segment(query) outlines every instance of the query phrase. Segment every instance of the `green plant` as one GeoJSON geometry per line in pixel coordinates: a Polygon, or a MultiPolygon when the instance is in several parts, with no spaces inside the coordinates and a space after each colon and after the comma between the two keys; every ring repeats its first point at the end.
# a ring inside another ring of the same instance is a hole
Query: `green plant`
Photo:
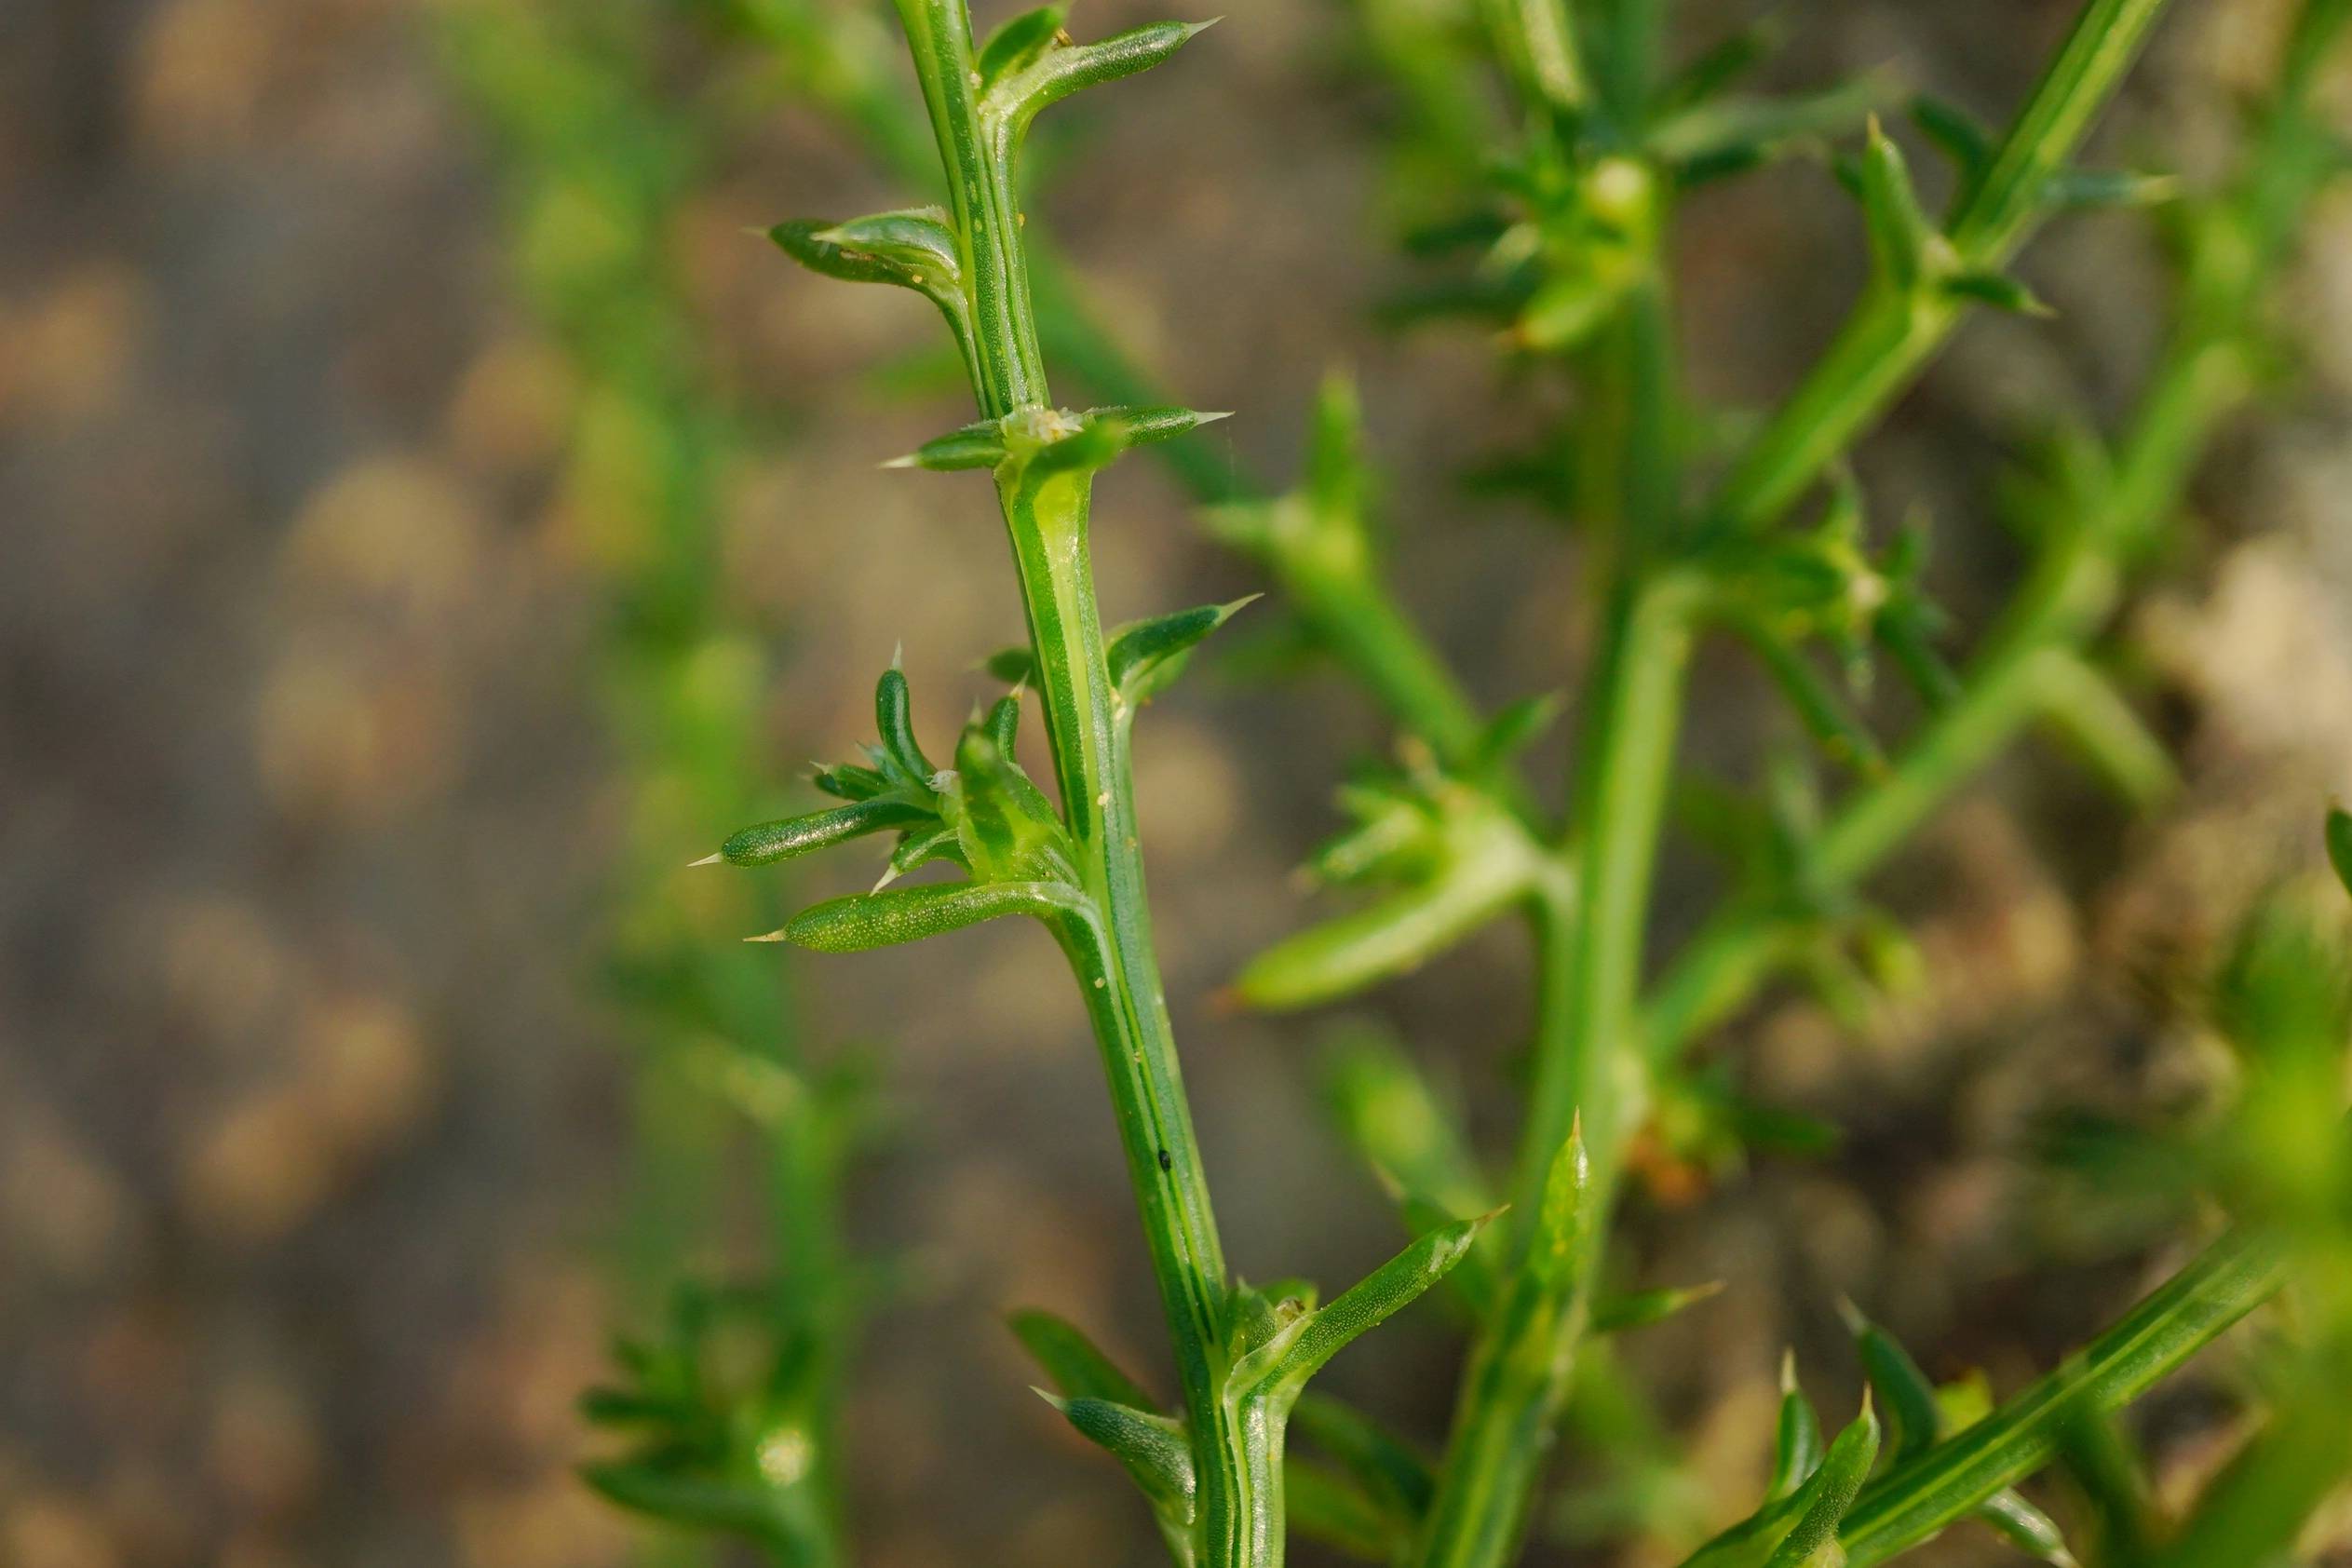
{"type": "Polygon", "coordinates": [[[613,1247],[628,1313],[658,1331],[616,1341],[614,1386],[589,1392],[583,1413],[629,1445],[585,1472],[615,1502],[666,1524],[745,1537],[793,1565],[845,1561],[837,1428],[842,1381],[856,1343],[861,1286],[840,1225],[840,1189],[868,1118],[868,1089],[852,1064],[823,1062],[804,1048],[785,978],[772,960],[721,939],[777,904],[776,890],[744,885],[688,909],[669,895],[679,874],[675,845],[703,822],[763,810],[774,795],[757,719],[769,672],[760,628],[747,623],[725,591],[716,520],[725,470],[744,448],[754,415],[723,392],[665,237],[701,182],[715,132],[705,106],[679,107],[651,66],[670,26],[658,6],[500,0],[436,14],[437,40],[449,73],[492,134],[517,281],[534,325],[569,372],[574,414],[555,486],[602,542],[595,584],[606,604],[593,668],[625,789],[625,839],[600,902],[613,912],[599,977],[622,1007],[634,1050],[630,1204],[613,1247]],[[697,1277],[722,1238],[712,1223],[726,1143],[747,1135],[764,1170],[765,1264],[749,1277],[716,1282],[697,1277]]]}
{"type": "MultiPolygon", "coordinates": [[[[1585,678],[1572,798],[1550,812],[1518,768],[1555,706],[1540,698],[1481,715],[1380,582],[1359,417],[1344,383],[1326,387],[1304,487],[1288,496],[1220,496],[1210,528],[1264,563],[1303,621],[1411,736],[1401,764],[1345,793],[1354,827],[1316,862],[1326,878],[1380,885],[1376,899],[1264,953],[1236,982],[1242,1001],[1276,1009],[1330,1002],[1427,961],[1491,920],[1523,914],[1538,953],[1538,1024],[1518,1156],[1496,1183],[1399,1058],[1347,1053],[1332,1098],[1418,1237],[1397,1260],[1322,1308],[1303,1286],[1254,1290],[1228,1277],[1151,944],[1127,748],[1136,711],[1239,606],[1211,606],[1104,631],[1088,561],[1091,476],[1132,447],[1177,440],[1208,418],[1154,399],[1034,278],[1016,165],[1031,119],[1064,96],[1165,61],[1199,31],[1169,22],[1082,46],[1047,6],[976,41],[965,0],[897,0],[945,174],[946,206],[777,226],[775,242],[812,271],[922,293],[948,323],[982,416],[905,458],[911,468],[991,470],[1019,573],[1031,644],[994,668],[1039,692],[1057,804],[1019,765],[1020,693],[968,725],[941,768],[911,733],[904,676],[886,671],[877,692],[878,745],[817,779],[842,805],[738,832],[721,858],[756,867],[873,832],[898,834],[885,887],[804,912],[775,937],[825,952],[878,948],[1015,913],[1038,919],[1062,946],[1096,1033],[1175,1353],[1183,1408],[1162,1413],[1064,1322],[1024,1323],[1069,1422],[1127,1465],[1182,1562],[1277,1564],[1288,1523],[1376,1559],[1446,1568],[1493,1568],[1520,1553],[1553,1442],[1596,1340],[1685,1307],[1703,1291],[1610,1291],[1610,1222],[1635,1136],[1662,1100],[1692,1094],[1684,1051],[1783,968],[1842,981],[1894,928],[1859,900],[1859,883],[2024,727],[2057,727],[2137,803],[2170,787],[2171,763],[2092,657],[2131,572],[2165,535],[2204,441],[2255,389],[2266,287],[2341,155],[2311,90],[2352,5],[2309,0],[2232,184],[2181,203],[2184,277],[2171,344],[2121,435],[2064,434],[2019,504],[2036,561],[2005,615],[1957,669],[1946,666],[1915,533],[1877,552],[1845,457],[1976,306],[2042,312],[2009,264],[2050,214],[2081,205],[2169,201],[2170,182],[2077,167],[2082,141],[2165,8],[2162,0],[2091,0],[2004,132],[1927,101],[1913,116],[1953,168],[1952,206],[1931,217],[1866,83],[1788,101],[1737,91],[1762,44],[1741,38],[1674,73],[1663,66],[1663,5],[1502,0],[1471,8],[1365,7],[1377,52],[1403,79],[1440,184],[1477,199],[1441,238],[1480,250],[1474,277],[1433,295],[1496,317],[1513,354],[1575,381],[1586,399],[1527,470],[1587,531],[1600,635],[1585,678]],[[1848,322],[1783,404],[1726,450],[1683,390],[1671,302],[1671,222],[1687,189],[1832,139],[1860,121],[1860,146],[1838,169],[1861,206],[1872,278],[1848,322]],[[1752,647],[1848,788],[1825,803],[1803,767],[1781,768],[1764,804],[1702,802],[1700,827],[1735,848],[1743,885],[1648,990],[1650,906],[1695,644],[1718,629],[1752,647]],[[1430,1467],[1353,1410],[1301,1390],[1326,1358],[1443,1276],[1476,1335],[1443,1458],[1430,1467]],[[1046,343],[1069,343],[1127,398],[1087,412],[1056,408],[1047,391],[1046,343]],[[1923,717],[1908,739],[1883,746],[1855,695],[1877,657],[1911,685],[1923,717]],[[1513,97],[1501,127],[1483,109],[1489,65],[1513,97]],[[1292,1424],[1328,1465],[1286,1460],[1292,1424]],[[936,860],[961,877],[888,886],[936,860]]],[[[2013,1488],[2059,1455],[2091,1455],[2102,1420],[2329,1252],[2332,1222],[2299,1234],[2245,1192],[2248,1220],[2043,1383],[1964,1426],[1893,1341],[1864,1322],[1857,1337],[1879,1404],[1825,1447],[1792,1388],[1778,1475],[1762,1509],[1689,1559],[1713,1568],[1881,1561],[1973,1515],[2053,1561],[2070,1560],[2056,1525],[2013,1488]]],[[[2342,1468],[2252,1463],[2154,1560],[2184,1562],[2245,1507],[2291,1533],[2342,1468]]],[[[2322,1418],[2288,1400],[2272,1448],[2305,1456],[2322,1418]]],[[[876,114],[864,88],[834,95],[870,133],[876,114]]],[[[2309,1353],[2332,1367],[2332,1329],[2309,1353]]]]}

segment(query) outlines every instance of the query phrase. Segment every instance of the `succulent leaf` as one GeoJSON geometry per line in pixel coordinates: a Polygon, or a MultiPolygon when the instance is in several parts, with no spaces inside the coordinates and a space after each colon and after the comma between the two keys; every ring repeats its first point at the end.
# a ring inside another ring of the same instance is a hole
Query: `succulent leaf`
{"type": "Polygon", "coordinates": [[[957,242],[944,210],[935,207],[895,210],[847,221],[809,236],[812,244],[832,248],[845,257],[898,270],[906,285],[928,293],[961,288],[961,265],[957,242]]]}
{"type": "Polygon", "coordinates": [[[1784,1357],[1781,1372],[1782,1398],[1777,1422],[1774,1464],[1764,1497],[1768,1506],[1792,1496],[1818,1467],[1822,1454],[1822,1436],[1817,1413],[1797,1382],[1793,1352],[1784,1357]]]}
{"type": "Polygon", "coordinates": [[[1229,1386],[1285,1401],[1294,1398],[1309,1378],[1349,1344],[1414,1301],[1460,1263],[1491,1216],[1444,1225],[1415,1240],[1365,1279],[1321,1308],[1313,1311],[1235,1363],[1229,1386]]]}
{"type": "Polygon", "coordinates": [[[1861,1413],[1831,1445],[1818,1467],[1793,1498],[1804,1507],[1793,1526],[1765,1561],[1765,1568],[1841,1568],[1846,1559],[1837,1538],[1838,1525],[1851,1508],[1876,1461],[1881,1430],[1868,1399],[1861,1413]]]}
{"type": "Polygon", "coordinates": [[[1422,754],[1400,771],[1372,775],[1341,791],[1341,803],[1358,825],[1318,852],[1314,868],[1325,881],[1388,881],[1403,885],[1381,900],[1296,934],[1257,956],[1234,982],[1237,998],[1251,1006],[1281,1010],[1318,1005],[1414,968],[1537,890],[1551,863],[1511,811],[1482,786],[1441,773],[1422,754]]]}
{"type": "Polygon", "coordinates": [[[1540,1284],[1554,1285],[1568,1279],[1579,1264],[1579,1253],[1595,1232],[1598,1216],[1588,1151],[1579,1121],[1555,1155],[1548,1169],[1541,1202],[1524,1260],[1522,1274],[1540,1284]]]}
{"type": "Polygon", "coordinates": [[[1132,624],[1113,633],[1106,656],[1109,673],[1130,712],[1169,687],[1182,671],[1193,650],[1261,596],[1254,594],[1223,604],[1205,606],[1132,624]]]}
{"type": "Polygon", "coordinates": [[[727,839],[719,853],[728,863],[746,868],[769,865],[877,831],[922,823],[932,815],[926,808],[903,800],[885,797],[859,801],[827,811],[746,828],[727,839]]]}
{"type": "Polygon", "coordinates": [[[1065,1398],[1103,1399],[1147,1412],[1156,1412],[1156,1402],[1092,1343],[1083,1331],[1058,1315],[1040,1309],[1025,1309],[1009,1315],[1007,1321],[1014,1334],[1065,1398]]]}
{"type": "Polygon", "coordinates": [[[883,743],[885,772],[895,774],[897,783],[927,788],[937,770],[921,750],[912,730],[911,688],[902,669],[894,663],[878,681],[875,697],[877,730],[883,743]]]}
{"type": "Polygon", "coordinates": [[[2015,314],[2039,318],[2054,317],[2056,311],[2021,281],[2006,274],[1986,270],[1961,270],[1942,279],[1941,287],[1950,294],[2015,314]]]}
{"type": "Polygon", "coordinates": [[[1969,111],[1934,95],[1921,94],[1911,100],[1910,115],[1915,125],[1952,163],[1959,179],[1962,201],[1994,157],[1993,134],[1969,111]]]}
{"type": "Polygon", "coordinates": [[[970,424],[924,443],[911,453],[890,461],[885,466],[947,472],[996,467],[1008,454],[1000,422],[984,420],[970,424]]]}
{"type": "Polygon", "coordinates": [[[1042,110],[1085,88],[1136,74],[1169,59],[1214,20],[1196,23],[1165,22],[1149,24],[1096,43],[1048,47],[1034,57],[1026,67],[996,83],[986,94],[985,110],[1018,133],[1042,110]]]}
{"type": "Polygon", "coordinates": [[[1197,1482],[1190,1441],[1181,1422],[1102,1398],[1068,1399],[1039,1389],[1040,1397],[1055,1407],[1075,1429],[1118,1460],[1156,1506],[1189,1521],[1197,1482]]]}
{"type": "Polygon", "coordinates": [[[1863,150],[1854,167],[1853,185],[1862,207],[1876,272],[1884,284],[1900,291],[1915,287],[1928,271],[1930,244],[1940,236],[1920,203],[1902,152],[1872,116],[1863,150]]]}
{"type": "Polygon", "coordinates": [[[856,953],[912,941],[1008,915],[1027,915],[1045,920],[1088,911],[1082,893],[1062,883],[1031,882],[969,884],[910,888],[833,899],[818,905],[795,917],[771,938],[821,953],[856,953]]]}
{"type": "MultiPolygon", "coordinates": [[[[1870,1386],[1886,1409],[1892,1447],[1898,1464],[1928,1451],[1944,1434],[1945,1410],[1938,1389],[1898,1340],[1848,1302],[1842,1305],[1870,1386]]],[[[2061,1532],[2044,1512],[2013,1489],[2003,1489],[1978,1507],[1974,1513],[2021,1548],[2057,1565],[2073,1563],[2061,1532]]]]}

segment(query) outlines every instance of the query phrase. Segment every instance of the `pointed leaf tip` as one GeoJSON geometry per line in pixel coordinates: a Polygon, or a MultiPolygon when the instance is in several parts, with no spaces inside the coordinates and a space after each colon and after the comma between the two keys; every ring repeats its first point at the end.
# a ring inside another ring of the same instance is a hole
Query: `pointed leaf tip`
{"type": "Polygon", "coordinates": [[[2326,838],[2329,856],[2337,875],[2348,892],[2352,892],[2352,813],[2340,806],[2332,810],[2326,826],[2326,838]]]}
{"type": "Polygon", "coordinates": [[[696,869],[723,863],[725,858],[723,853],[715,853],[689,863],[688,869],[696,869]]]}

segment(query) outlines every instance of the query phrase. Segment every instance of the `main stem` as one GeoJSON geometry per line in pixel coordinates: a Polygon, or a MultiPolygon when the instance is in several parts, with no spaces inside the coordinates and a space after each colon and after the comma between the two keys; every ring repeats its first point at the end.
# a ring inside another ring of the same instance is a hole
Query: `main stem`
{"type": "MultiPolygon", "coordinates": [[[[1545,944],[1547,1006],[1536,1048],[1536,1083],[1513,1190],[1522,1205],[1537,1204],[1550,1158],[1581,1115],[1599,1214],[1609,1212],[1628,1136],[1643,1113],[1648,1080],[1639,994],[1650,897],[1693,640],[1706,585],[1677,561],[1672,358],[1662,274],[1629,304],[1619,336],[1618,382],[1632,412],[1622,505],[1626,534],[1593,681],[1574,835],[1580,887],[1573,931],[1545,944]]],[[[1481,1333],[1416,1559],[1423,1568],[1500,1568],[1517,1554],[1570,1379],[1584,1314],[1607,1240],[1605,1221],[1579,1238],[1577,1264],[1563,1276],[1568,1297],[1538,1311],[1499,1315],[1481,1333]]],[[[1942,295],[1879,292],[1865,304],[1817,369],[1725,480],[1707,515],[1710,525],[1745,531],[1769,525],[1878,416],[1947,338],[1961,313],[1942,295]]],[[[2066,161],[2162,9],[2165,0],[2088,0],[2072,34],[2021,110],[2004,145],[1953,223],[1953,244],[1972,264],[2002,265],[2029,234],[2048,176],[2066,161]]],[[[1629,0],[1616,13],[1618,113],[1629,115],[1646,92],[1655,15],[1642,0],[1629,0]]]]}
{"type": "MultiPolygon", "coordinates": [[[[1059,791],[1090,910],[1061,921],[1057,929],[1089,1011],[1173,1347],[1196,1456],[1195,1547],[1208,1568],[1279,1568],[1283,1548],[1279,1455],[1250,1435],[1245,1414],[1224,1400],[1226,1272],[1153,944],[1128,747],[1129,720],[1109,673],[1088,547],[1090,476],[1075,472],[1034,481],[1016,462],[1000,470],[999,497],[1019,574],[1059,791]]],[[[1032,307],[1009,136],[980,113],[967,0],[898,0],[945,168],[976,343],[975,390],[982,413],[994,418],[1048,406],[1048,390],[1032,307]]]]}

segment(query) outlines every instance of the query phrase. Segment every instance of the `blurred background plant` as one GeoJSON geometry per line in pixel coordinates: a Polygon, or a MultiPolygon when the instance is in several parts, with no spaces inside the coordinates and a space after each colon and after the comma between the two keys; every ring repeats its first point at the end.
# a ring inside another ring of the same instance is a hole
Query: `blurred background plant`
{"type": "MultiPolygon", "coordinates": [[[[1161,1549],[1092,1455],[1015,1394],[1029,1374],[994,1320],[997,1308],[1048,1300],[1093,1326],[1148,1321],[1093,1065],[1022,947],[977,937],[907,970],[840,969],[770,1027],[781,970],[763,950],[751,995],[721,980],[743,881],[682,878],[715,822],[784,805],[790,765],[862,732],[855,683],[908,640],[935,731],[963,717],[972,653],[1010,640],[999,596],[943,591],[1002,569],[978,501],[862,473],[954,421],[926,326],[880,303],[794,287],[742,229],[790,210],[857,211],[912,196],[903,65],[881,18],[823,7],[820,40],[849,41],[896,99],[814,95],[789,7],[520,8],[555,34],[533,47],[590,61],[588,124],[485,135],[486,84],[406,7],[256,0],[37,6],[8,22],[0,97],[7,959],[0,968],[0,1556],[46,1563],[617,1561],[674,1535],[623,1534],[571,1467],[614,1445],[580,1437],[573,1402],[593,1382],[659,1399],[695,1353],[719,1387],[759,1395],[775,1344],[764,1072],[872,1033],[920,1135],[870,1168],[865,1252],[935,1264],[939,1288],[892,1307],[849,1415],[861,1561],[1156,1561],[1161,1549]],[[567,182],[578,277],[552,283],[512,237],[567,182]],[[650,827],[700,789],[746,791],[669,846],[650,827]],[[631,273],[661,285],[623,299],[609,334],[565,304],[631,273]],[[603,1368],[614,1326],[641,1343],[625,1388],[603,1368]]],[[[1791,763],[1761,821],[1685,791],[1700,827],[1736,845],[1750,896],[1658,981],[1701,1031],[1727,977],[1793,966],[1836,1007],[1778,987],[1679,1082],[1635,1153],[1625,1267],[1646,1280],[1727,1281],[1716,1302],[1588,1358],[1540,1555],[1629,1537],[1688,1543],[1747,1506],[1763,1483],[1783,1343],[1824,1411],[1850,1411],[1858,1365],[1829,1307],[1847,1293],[1940,1381],[1979,1366],[2005,1391],[2089,1340],[2170,1271],[2212,1197],[2283,1204],[2259,1172],[2234,1172],[2217,1129],[2239,1054],[2266,1056],[2206,999],[2248,910],[2309,861],[2315,801],[2352,786],[2341,494],[2342,227],[2322,208],[2307,266],[2274,297],[2292,325],[2261,339],[2259,419],[2234,422],[2099,659],[2180,761],[2182,780],[2152,812],[2122,824],[2069,765],[2018,754],[1931,818],[1918,851],[1871,882],[1874,918],[1835,882],[1781,899],[1808,774],[1791,763]],[[2084,1143],[2166,1172],[2118,1214],[2084,1143]]],[[[1326,784],[1397,720],[1451,761],[1525,730],[1478,717],[1556,681],[1590,631],[1574,561],[1537,520],[1611,480],[1529,463],[1570,407],[1543,346],[1610,291],[1601,274],[1553,292],[1494,399],[1484,334],[1366,331],[1436,305],[1531,311],[1524,288],[1585,223],[1573,180],[1531,165],[1501,171],[1496,208],[1530,226],[1467,285],[1380,257],[1410,229],[1422,251],[1497,144],[1492,101],[1418,93],[1476,34],[1400,32],[1431,9],[1266,2],[1138,95],[1074,111],[1038,203],[1127,347],[1191,401],[1248,415],[1169,448],[1185,495],[1264,494],[1326,366],[1350,359],[1391,520],[1376,536],[1428,635],[1349,640],[1393,603],[1311,527],[1351,500],[1329,467],[1283,529],[1250,506],[1214,519],[1280,589],[1247,667],[1305,681],[1271,690],[1218,673],[1168,697],[1138,744],[1173,1006],[1204,1021],[1201,1001],[1300,917],[1275,870],[1324,832],[1326,784]],[[1319,642],[1382,697],[1384,720],[1316,671],[1319,642]],[[1467,548],[1443,519],[1491,507],[1506,520],[1467,548]]],[[[2026,276],[2055,322],[1980,318],[1856,460],[1872,520],[1939,520],[1921,580],[1961,627],[1983,626],[2021,563],[1983,517],[2002,437],[2066,402],[2120,435],[2044,467],[2065,485],[2137,471],[2167,491],[2184,446],[2126,412],[2153,358],[2169,279],[2129,215],[2069,223],[2026,276]]],[[[1697,389],[1736,408],[1785,385],[1858,279],[1818,172],[1800,164],[1696,193],[1681,214],[1697,389]]],[[[1185,1029],[1237,1256],[1294,1260],[1328,1279],[1389,1245],[1377,1197],[1298,1129],[1313,1114],[1290,1026],[1227,1017],[1185,1029]]],[[[1965,9],[1843,1],[1797,18],[1763,86],[1798,93],[1860,73],[1980,108],[2010,104],[2064,19],[2026,0],[1965,9]]],[[[2267,101],[2289,7],[2182,0],[2095,160],[2183,169],[2193,193],[2230,185],[2237,103],[2267,101]]],[[[2165,1388],[2128,1426],[2145,1482],[2080,1486],[2124,1542],[2172,1537],[2272,1387],[2296,1388],[2325,1315],[2298,1302],[2295,1342],[2252,1335],[2165,1388]]],[[[1524,957],[1484,937],[1370,1007],[1482,1141],[1507,1127],[1524,957]]],[[[1229,601],[1262,586],[1132,474],[1105,550],[1110,593],[1229,601]]],[[[1442,1429],[1450,1334],[1409,1322],[1341,1390],[1402,1430],[1442,1429]]],[[[1742,776],[1761,741],[1791,753],[1743,666],[1707,656],[1687,737],[1699,769],[1742,776]]],[[[1680,943],[1716,874],[1678,846],[1660,867],[1662,936],[1680,943]]],[[[1676,62],[1750,19],[1695,2],[1677,19],[1676,62]]],[[[2098,1433],[2068,1438],[2069,1463],[2129,1478],[2098,1433]]],[[[1521,753],[1537,799],[1557,793],[1555,739],[1521,753]]],[[[1369,787],[1421,812],[1416,756],[1369,787]]],[[[681,1464],[738,1466],[758,1450],[725,1432],[681,1464]]],[[[1989,1537],[1955,1531],[1939,1561],[2002,1561],[1989,1537]]],[[[1089,31],[1157,13],[1103,0],[1089,31]]],[[[1089,400],[1143,401],[1084,369],[1089,400]]]]}

